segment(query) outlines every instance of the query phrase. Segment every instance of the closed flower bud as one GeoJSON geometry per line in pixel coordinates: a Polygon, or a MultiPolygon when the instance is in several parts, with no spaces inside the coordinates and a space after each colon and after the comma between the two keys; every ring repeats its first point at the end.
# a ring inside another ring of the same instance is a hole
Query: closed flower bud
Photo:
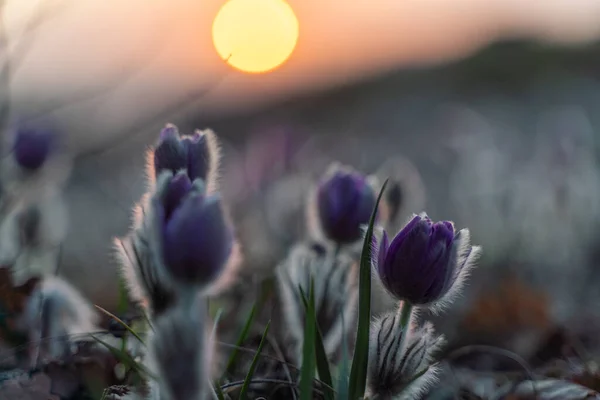
{"type": "Polygon", "coordinates": [[[178,129],[174,125],[168,124],[161,132],[159,142],[154,151],[154,167],[156,176],[166,170],[172,171],[174,173],[187,168],[188,159],[186,146],[182,143],[178,129]]]}
{"type": "Polygon", "coordinates": [[[478,247],[469,245],[469,230],[464,229],[456,233],[451,222],[445,221],[434,223],[424,214],[413,218],[390,242],[385,231],[378,246],[376,265],[378,273],[382,283],[389,293],[398,299],[402,299],[413,305],[429,305],[438,304],[448,299],[459,290],[480,251],[478,247]]]}
{"type": "Polygon", "coordinates": [[[399,313],[392,312],[373,322],[371,330],[367,382],[367,391],[370,398],[387,399],[412,399],[419,398],[435,381],[438,369],[432,362],[434,353],[440,350],[446,340],[441,336],[436,336],[432,325],[429,322],[418,328],[414,316],[406,327],[401,326],[399,313]]]}
{"type": "Polygon", "coordinates": [[[27,170],[33,171],[39,169],[46,161],[49,157],[51,153],[55,138],[54,134],[50,131],[38,130],[26,127],[19,127],[16,133],[14,145],[14,156],[16,161],[19,166],[27,170]]]}
{"type": "Polygon", "coordinates": [[[220,152],[216,136],[211,130],[197,131],[192,136],[182,136],[174,125],[168,124],[161,132],[158,144],[150,153],[149,172],[151,184],[155,184],[155,179],[164,171],[170,171],[175,174],[180,171],[185,171],[190,181],[201,180],[205,182],[209,192],[215,192],[217,183],[217,172],[220,159],[220,152]]]}
{"type": "MultiPolygon", "coordinates": [[[[195,284],[207,284],[212,282],[221,275],[232,252],[233,242],[232,231],[225,218],[221,204],[221,199],[218,194],[207,195],[195,186],[165,220],[163,235],[163,252],[165,265],[173,277],[180,282],[187,282],[195,284]]],[[[176,198],[180,193],[181,186],[171,183],[165,194],[166,198],[176,198]],[[172,190],[177,190],[176,194],[172,194],[172,190]]]]}
{"type": "Polygon", "coordinates": [[[362,235],[362,227],[368,223],[376,201],[375,193],[368,181],[366,176],[354,171],[336,166],[333,166],[319,184],[317,191],[316,205],[321,229],[327,238],[339,244],[350,244],[360,239],[362,235]]]}
{"type": "Polygon", "coordinates": [[[193,181],[199,179],[206,181],[211,171],[213,163],[213,158],[217,155],[213,154],[214,142],[213,144],[214,136],[211,131],[196,131],[193,136],[184,137],[184,143],[188,152],[188,158],[187,169],[189,178],[193,181]]]}

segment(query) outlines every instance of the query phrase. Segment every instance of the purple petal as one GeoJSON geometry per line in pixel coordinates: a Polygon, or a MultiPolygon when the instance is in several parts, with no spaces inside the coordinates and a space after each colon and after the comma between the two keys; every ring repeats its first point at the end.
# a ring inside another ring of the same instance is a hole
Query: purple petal
{"type": "Polygon", "coordinates": [[[164,251],[165,261],[173,276],[182,281],[200,284],[208,284],[220,275],[232,251],[233,241],[232,233],[223,215],[220,197],[216,195],[205,197],[195,194],[187,197],[181,206],[175,210],[165,229],[164,240],[164,251]]]}
{"type": "Polygon", "coordinates": [[[179,173],[170,181],[162,201],[165,209],[165,217],[168,221],[174,211],[181,203],[183,199],[192,189],[192,183],[185,173],[179,173]]]}
{"type": "Polygon", "coordinates": [[[210,153],[208,142],[206,134],[197,131],[193,136],[184,138],[183,141],[188,153],[188,160],[187,169],[189,177],[192,181],[198,179],[205,181],[207,180],[211,162],[212,155],[210,153]]]}
{"type": "Polygon", "coordinates": [[[155,173],[157,177],[162,171],[168,170],[174,173],[187,168],[187,150],[181,141],[177,129],[173,126],[168,126],[161,131],[159,142],[154,151],[154,161],[155,173]]]}
{"type": "Polygon", "coordinates": [[[49,157],[55,142],[55,136],[53,132],[37,130],[25,127],[19,127],[16,134],[13,150],[16,162],[23,168],[30,170],[35,170],[41,167],[49,157]]]}
{"type": "Polygon", "coordinates": [[[345,171],[340,171],[320,183],[317,196],[317,204],[320,221],[324,231],[329,238],[339,243],[351,243],[359,239],[362,234],[361,227],[368,223],[375,204],[375,195],[372,189],[367,183],[365,177],[357,173],[349,173],[345,171]]]}
{"type": "Polygon", "coordinates": [[[385,264],[385,260],[389,247],[389,241],[388,236],[385,230],[384,229],[381,240],[379,244],[377,260],[377,269],[381,275],[382,272],[385,272],[385,269],[383,267],[385,264]]]}

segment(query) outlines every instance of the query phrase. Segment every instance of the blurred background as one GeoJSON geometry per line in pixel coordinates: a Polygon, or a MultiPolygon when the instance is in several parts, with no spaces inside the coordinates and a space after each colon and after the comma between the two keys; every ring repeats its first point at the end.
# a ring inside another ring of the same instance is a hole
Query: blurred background
{"type": "MultiPolygon", "coordinates": [[[[210,127],[221,137],[224,156],[222,188],[236,218],[248,259],[265,269],[277,261],[302,227],[302,203],[311,184],[332,159],[347,163],[368,173],[390,174],[400,180],[403,188],[401,219],[425,210],[435,219],[450,219],[472,231],[473,242],[484,247],[484,256],[466,295],[455,311],[467,325],[500,332],[499,326],[521,324],[523,332],[534,332],[510,343],[516,349],[532,347],[530,341],[553,326],[595,322],[600,297],[597,249],[600,211],[600,171],[598,167],[600,120],[600,2],[593,0],[355,0],[289,1],[300,25],[297,45],[287,62],[266,74],[247,74],[233,68],[213,49],[211,24],[223,2],[182,0],[128,1],[4,0],[4,56],[11,67],[3,73],[11,118],[54,124],[64,133],[65,146],[74,163],[66,194],[71,222],[59,271],[99,304],[110,307],[115,304],[117,281],[110,239],[128,232],[131,208],[145,190],[145,151],[168,121],[176,124],[184,134],[210,127]]],[[[455,319],[445,330],[459,329],[455,319]]]]}

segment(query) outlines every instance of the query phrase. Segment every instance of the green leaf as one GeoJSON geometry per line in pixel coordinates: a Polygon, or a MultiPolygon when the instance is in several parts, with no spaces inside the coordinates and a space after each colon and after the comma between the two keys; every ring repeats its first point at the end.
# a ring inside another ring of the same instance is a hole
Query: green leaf
{"type": "Polygon", "coordinates": [[[244,381],[240,394],[239,399],[242,400],[246,400],[249,387],[251,382],[262,351],[264,344],[265,344],[270,324],[270,320],[267,324],[261,339],[260,343],[256,352],[244,381]]]}
{"type": "Polygon", "coordinates": [[[216,395],[218,400],[225,400],[225,396],[220,386],[215,382],[214,387],[215,393],[216,395]]]}
{"type": "Polygon", "coordinates": [[[96,308],[108,316],[114,319],[119,323],[130,333],[143,344],[145,344],[143,339],[129,326],[123,321],[113,314],[108,311],[97,305],[94,305],[96,308]]]}
{"type": "MultiPolygon", "coordinates": [[[[312,400],[312,396],[316,365],[315,354],[316,324],[314,312],[307,312],[305,319],[302,366],[301,364],[299,388],[300,388],[300,400],[312,400]]],[[[314,310],[315,306],[314,293],[314,283],[311,277],[308,307],[309,310],[314,310]]]]}
{"type": "Polygon", "coordinates": [[[126,312],[129,306],[129,302],[127,285],[124,277],[120,276],[118,278],[118,291],[119,297],[117,307],[117,313],[122,314],[126,312]]]}
{"type": "Polygon", "coordinates": [[[359,297],[358,326],[354,353],[350,375],[349,386],[349,400],[356,400],[364,396],[366,384],[370,331],[371,315],[371,265],[372,263],[371,252],[373,232],[378,208],[379,204],[388,182],[387,178],[380,191],[374,208],[371,215],[370,220],[364,241],[360,260],[359,283],[359,297]]]}
{"type": "Polygon", "coordinates": [[[233,372],[238,354],[239,353],[238,348],[242,346],[248,335],[255,317],[256,309],[256,304],[254,304],[247,318],[244,326],[235,344],[237,346],[233,348],[226,366],[225,374],[232,374],[233,372]]]}
{"type": "MultiPolygon", "coordinates": [[[[320,380],[326,385],[324,388],[324,395],[327,400],[333,400],[334,398],[332,379],[329,362],[324,346],[321,332],[316,317],[316,312],[314,307],[310,307],[310,303],[301,287],[300,288],[301,296],[306,312],[311,314],[311,318],[315,324],[315,333],[316,331],[315,339],[316,361],[316,365],[320,380]]],[[[314,298],[312,304],[314,305],[314,298]]]]}
{"type": "Polygon", "coordinates": [[[348,345],[347,336],[345,326],[345,322],[343,312],[341,312],[340,317],[342,320],[342,329],[343,333],[342,340],[342,359],[341,364],[338,369],[337,386],[336,385],[337,395],[337,400],[349,400],[349,395],[348,391],[349,389],[349,376],[348,376],[350,368],[349,362],[348,345]]]}

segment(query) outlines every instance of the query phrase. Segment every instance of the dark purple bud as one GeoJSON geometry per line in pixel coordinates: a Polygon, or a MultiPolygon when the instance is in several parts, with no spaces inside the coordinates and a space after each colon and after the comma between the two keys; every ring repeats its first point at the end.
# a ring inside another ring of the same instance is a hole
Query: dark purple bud
{"type": "Polygon", "coordinates": [[[184,138],[183,142],[187,150],[188,156],[187,167],[188,175],[192,181],[199,178],[206,182],[210,169],[212,155],[210,153],[210,149],[207,135],[203,132],[196,131],[193,136],[184,138]]]}
{"type": "Polygon", "coordinates": [[[232,251],[233,243],[233,237],[231,229],[227,223],[222,210],[220,196],[216,195],[205,196],[192,191],[175,210],[167,221],[164,230],[164,257],[166,266],[174,278],[180,281],[195,284],[209,284],[221,274],[232,251]]]}
{"type": "Polygon", "coordinates": [[[447,221],[433,223],[426,215],[414,217],[393,239],[388,246],[388,240],[385,234],[379,246],[377,258],[377,267],[380,278],[387,290],[398,299],[405,300],[414,305],[430,304],[439,300],[450,290],[456,279],[458,265],[456,261],[457,254],[454,248],[456,235],[452,223],[447,221]]]}
{"type": "Polygon", "coordinates": [[[55,137],[53,132],[24,127],[19,127],[16,133],[15,141],[13,150],[15,159],[19,165],[23,168],[31,171],[39,169],[49,157],[54,145],[55,137]]]}
{"type": "Polygon", "coordinates": [[[322,181],[318,188],[317,197],[318,214],[322,229],[328,238],[340,244],[346,244],[354,242],[360,239],[362,235],[361,227],[369,222],[376,200],[375,193],[367,181],[366,177],[356,172],[348,171],[340,169],[322,181]]]}
{"type": "Polygon", "coordinates": [[[170,219],[171,215],[180,204],[184,198],[192,189],[192,183],[186,173],[178,173],[169,183],[163,198],[162,200],[166,219],[170,219]]]}
{"type": "Polygon", "coordinates": [[[156,177],[163,171],[169,170],[174,173],[187,168],[187,150],[182,142],[177,128],[173,125],[167,125],[161,132],[159,142],[154,151],[154,164],[156,177]]]}

